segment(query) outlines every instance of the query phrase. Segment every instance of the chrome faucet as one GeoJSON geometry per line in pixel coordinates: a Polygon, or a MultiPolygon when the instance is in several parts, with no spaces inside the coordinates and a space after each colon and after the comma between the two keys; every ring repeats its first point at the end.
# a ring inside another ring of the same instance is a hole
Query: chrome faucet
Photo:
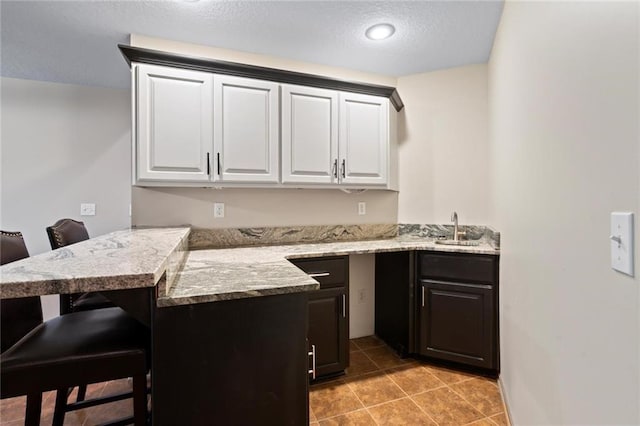
{"type": "Polygon", "coordinates": [[[458,217],[457,212],[454,211],[451,216],[451,221],[455,222],[454,223],[454,232],[453,239],[454,241],[458,241],[459,239],[459,234],[458,217]]]}

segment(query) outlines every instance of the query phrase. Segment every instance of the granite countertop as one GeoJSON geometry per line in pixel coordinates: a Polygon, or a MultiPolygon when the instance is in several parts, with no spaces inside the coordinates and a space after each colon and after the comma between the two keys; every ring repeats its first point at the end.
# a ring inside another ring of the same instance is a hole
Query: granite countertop
{"type": "Polygon", "coordinates": [[[340,255],[419,250],[498,255],[499,251],[487,242],[483,240],[479,246],[451,246],[435,244],[434,239],[421,236],[404,235],[393,238],[375,240],[288,245],[279,245],[233,248],[206,249],[190,251],[186,259],[184,267],[179,273],[174,285],[170,288],[165,296],[158,299],[158,306],[172,306],[296,292],[318,289],[320,285],[291,263],[287,259],[340,255]]]}
{"type": "MultiPolygon", "coordinates": [[[[219,236],[226,233],[222,230],[208,230],[194,239],[190,227],[133,229],[114,232],[8,264],[0,267],[0,298],[13,298],[52,294],[130,289],[158,286],[158,306],[163,307],[306,291],[320,288],[319,284],[288,260],[297,258],[419,250],[499,255],[499,251],[487,237],[480,238],[479,246],[451,246],[435,244],[433,235],[446,234],[451,231],[442,226],[422,225],[407,225],[399,237],[397,225],[358,225],[321,227],[272,229],[267,232],[251,232],[245,235],[269,245],[256,245],[248,247],[202,249],[189,251],[190,244],[199,241],[207,241],[206,233],[219,236]],[[278,245],[280,237],[296,233],[295,237],[330,238],[330,242],[278,245]],[[355,241],[334,241],[343,236],[360,239],[355,241]],[[378,236],[378,239],[362,239],[368,235],[378,236]]],[[[486,235],[486,227],[468,228],[475,236],[486,235]]]]}
{"type": "MultiPolygon", "coordinates": [[[[40,295],[113,290],[132,288],[151,287],[157,285],[163,275],[167,273],[166,283],[170,286],[184,263],[187,252],[190,227],[173,228],[129,229],[110,233],[59,249],[0,266],[0,298],[14,298],[40,295]]],[[[159,294],[164,294],[161,288],[159,294]]]]}

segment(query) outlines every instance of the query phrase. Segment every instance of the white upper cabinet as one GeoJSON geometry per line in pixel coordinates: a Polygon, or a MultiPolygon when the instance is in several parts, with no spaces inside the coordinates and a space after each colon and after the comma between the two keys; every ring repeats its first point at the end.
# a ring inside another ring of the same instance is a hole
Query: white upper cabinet
{"type": "Polygon", "coordinates": [[[214,112],[213,116],[215,157],[214,162],[215,168],[214,181],[231,182],[279,183],[279,84],[271,82],[228,76],[215,75],[214,80],[214,112]]]}
{"type": "Polygon", "coordinates": [[[154,186],[172,186],[275,187],[282,186],[336,188],[375,188],[396,189],[396,166],[395,113],[390,114],[388,98],[252,79],[172,67],[135,63],[133,77],[134,184],[154,186]]]}
{"type": "Polygon", "coordinates": [[[387,98],[340,92],[339,152],[340,180],[343,184],[356,185],[387,185],[389,137],[388,130],[389,123],[388,102],[387,98]]]}
{"type": "Polygon", "coordinates": [[[135,131],[137,135],[136,155],[137,161],[137,180],[142,181],[183,181],[200,182],[209,180],[207,157],[212,153],[213,143],[212,123],[213,105],[213,76],[207,73],[148,65],[138,65],[135,91],[136,107],[136,124],[135,131]]]}
{"type": "Polygon", "coordinates": [[[289,183],[331,184],[338,181],[338,92],[334,91],[300,86],[282,85],[282,183],[289,183]]]}

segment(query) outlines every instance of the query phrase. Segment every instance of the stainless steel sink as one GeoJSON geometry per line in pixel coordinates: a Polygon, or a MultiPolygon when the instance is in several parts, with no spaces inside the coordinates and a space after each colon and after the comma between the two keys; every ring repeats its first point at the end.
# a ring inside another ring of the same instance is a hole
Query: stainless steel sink
{"type": "Polygon", "coordinates": [[[471,240],[436,240],[435,243],[438,244],[445,245],[466,246],[477,246],[481,243],[479,241],[471,240]]]}

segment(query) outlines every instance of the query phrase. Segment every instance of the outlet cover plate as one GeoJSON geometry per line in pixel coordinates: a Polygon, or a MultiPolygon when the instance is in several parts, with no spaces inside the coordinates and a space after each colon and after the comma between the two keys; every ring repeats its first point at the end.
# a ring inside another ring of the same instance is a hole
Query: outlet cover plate
{"type": "Polygon", "coordinates": [[[96,212],[96,205],[93,203],[81,203],[80,208],[80,215],[83,216],[95,216],[96,212]]]}
{"type": "Polygon", "coordinates": [[[224,203],[214,203],[214,218],[224,218],[225,214],[225,207],[224,203]]]}

